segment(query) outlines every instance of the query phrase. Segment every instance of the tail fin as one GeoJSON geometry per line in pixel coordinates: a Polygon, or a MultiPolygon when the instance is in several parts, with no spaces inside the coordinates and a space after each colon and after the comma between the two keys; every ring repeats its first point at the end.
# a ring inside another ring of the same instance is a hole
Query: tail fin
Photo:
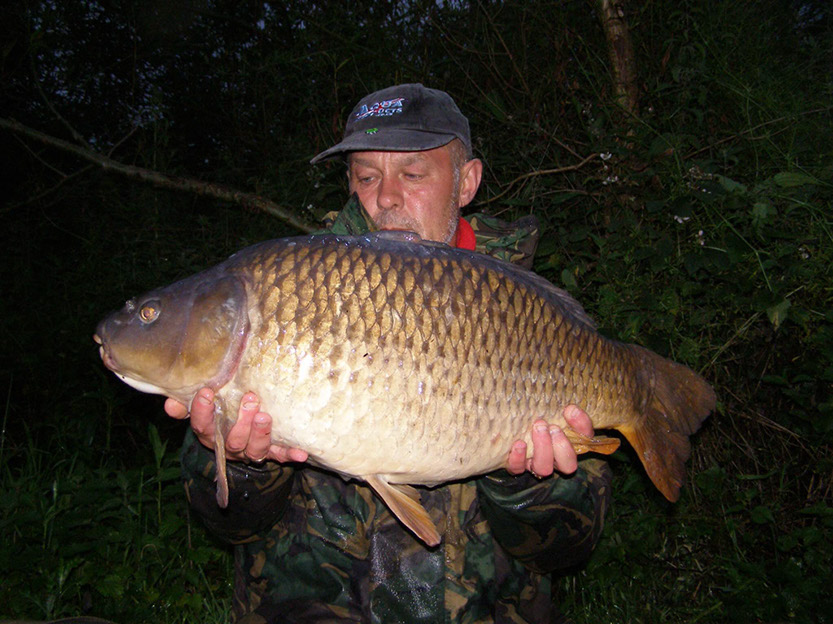
{"type": "Polygon", "coordinates": [[[678,364],[636,345],[629,345],[642,363],[642,374],[645,382],[650,388],[640,421],[617,427],[625,436],[638,454],[648,474],[656,486],[669,501],[675,502],[678,498],[685,474],[685,463],[690,455],[689,436],[698,430],[702,423],[715,407],[716,397],[712,388],[703,378],[685,366],[678,364]]]}

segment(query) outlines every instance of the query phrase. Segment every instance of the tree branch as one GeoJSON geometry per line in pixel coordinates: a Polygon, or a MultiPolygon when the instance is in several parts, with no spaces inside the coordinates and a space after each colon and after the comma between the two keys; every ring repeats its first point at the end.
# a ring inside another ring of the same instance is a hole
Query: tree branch
{"type": "Polygon", "coordinates": [[[592,153],[576,164],[552,169],[537,170],[518,176],[507,184],[503,192],[487,200],[477,203],[478,207],[494,202],[508,193],[512,186],[518,182],[534,177],[542,175],[549,175],[568,172],[579,169],[598,156],[598,153],[592,153]]]}
{"type": "Polygon", "coordinates": [[[38,131],[12,119],[0,118],[0,128],[4,128],[64,151],[95,164],[107,171],[114,171],[130,178],[140,180],[161,188],[188,192],[201,196],[211,197],[237,204],[246,208],[261,210],[277,217],[288,224],[304,232],[313,232],[315,226],[303,220],[300,216],[262,196],[237,190],[217,184],[167,174],[119,162],[89,148],[73,144],[38,131]]]}

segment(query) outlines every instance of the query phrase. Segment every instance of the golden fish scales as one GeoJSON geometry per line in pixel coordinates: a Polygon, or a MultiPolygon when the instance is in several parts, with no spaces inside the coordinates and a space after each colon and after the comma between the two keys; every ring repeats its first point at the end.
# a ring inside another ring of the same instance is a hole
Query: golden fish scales
{"type": "MultiPolygon", "coordinates": [[[[689,451],[688,439],[715,404],[712,389],[693,372],[640,347],[611,341],[599,335],[577,301],[533,273],[482,255],[419,242],[411,234],[381,233],[366,237],[315,237],[270,241],[243,251],[211,270],[192,278],[201,284],[222,283],[225,306],[232,308],[244,298],[245,341],[230,377],[217,384],[218,402],[234,406],[245,391],[253,390],[260,396],[263,410],[273,415],[273,441],[309,451],[311,463],[367,481],[405,524],[430,545],[440,538],[411,489],[396,484],[431,485],[485,473],[502,466],[514,439],[530,440],[530,425],[537,417],[564,426],[563,407],[575,402],[589,413],[596,429],[618,428],[636,449],[657,487],[671,500],[677,500],[689,451]]],[[[231,424],[222,416],[218,421],[218,501],[227,501],[222,437],[231,424]]],[[[571,435],[577,450],[584,451],[594,442],[571,435]]],[[[608,453],[619,443],[600,441],[608,453]]]]}

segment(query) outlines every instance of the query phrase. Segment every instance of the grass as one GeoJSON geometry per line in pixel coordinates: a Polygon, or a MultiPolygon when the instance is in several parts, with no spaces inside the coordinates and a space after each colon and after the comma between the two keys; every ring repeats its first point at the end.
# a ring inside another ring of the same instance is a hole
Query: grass
{"type": "MultiPolygon", "coordinates": [[[[229,553],[222,549],[199,528],[193,526],[183,494],[176,453],[161,441],[156,425],[138,422],[135,443],[148,446],[133,449],[133,458],[113,449],[79,447],[79,441],[62,435],[57,428],[48,433],[49,442],[40,441],[27,426],[22,446],[6,449],[2,478],[5,495],[0,502],[3,538],[0,553],[4,571],[1,616],[46,619],[88,613],[118,621],[143,622],[225,622],[229,621],[231,577],[229,553]]],[[[146,406],[157,412],[157,402],[146,406]]]]}

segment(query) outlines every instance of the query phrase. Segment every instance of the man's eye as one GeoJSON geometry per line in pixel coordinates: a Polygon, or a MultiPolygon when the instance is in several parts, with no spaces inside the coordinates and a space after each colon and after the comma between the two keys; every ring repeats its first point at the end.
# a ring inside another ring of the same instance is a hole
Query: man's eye
{"type": "Polygon", "coordinates": [[[405,176],[408,179],[414,181],[422,179],[424,177],[423,174],[417,173],[406,173],[405,176]]]}

